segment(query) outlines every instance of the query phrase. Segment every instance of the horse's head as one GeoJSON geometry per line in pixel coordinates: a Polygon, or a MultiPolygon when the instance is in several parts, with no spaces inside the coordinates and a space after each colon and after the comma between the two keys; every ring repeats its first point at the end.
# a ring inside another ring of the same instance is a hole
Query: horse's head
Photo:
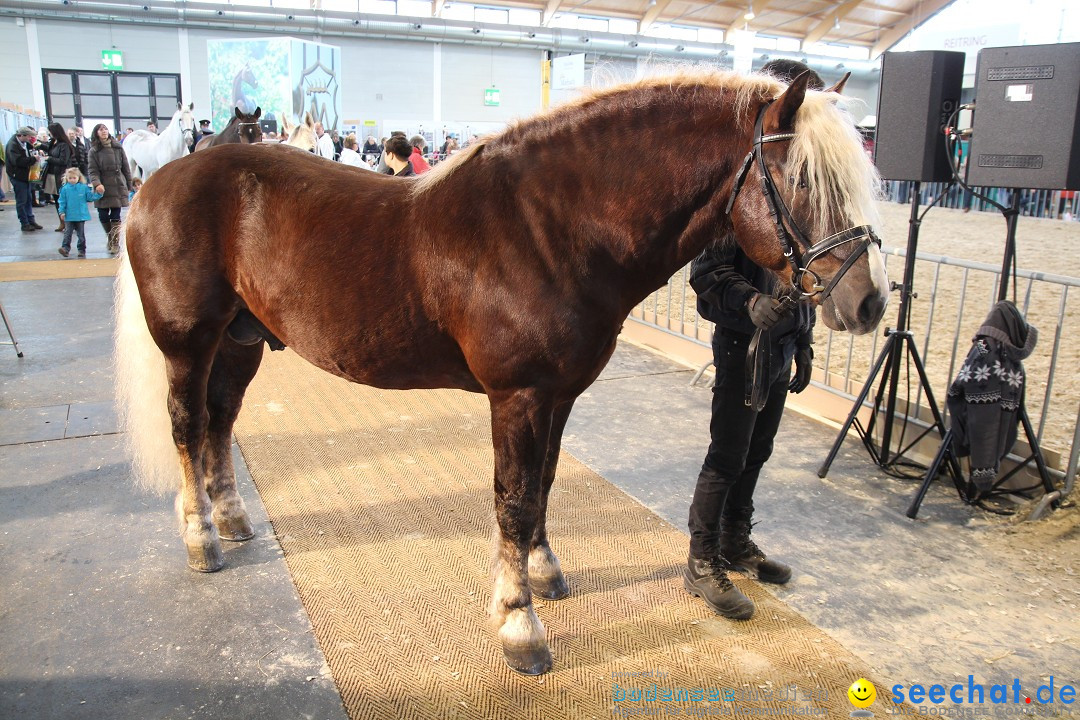
{"type": "Polygon", "coordinates": [[[310,111],[305,113],[304,123],[298,126],[291,127],[286,144],[306,150],[314,153],[317,146],[317,136],[314,129],[315,123],[310,111]]]}
{"type": "Polygon", "coordinates": [[[807,92],[808,74],[803,73],[779,97],[761,106],[756,116],[753,145],[735,181],[728,207],[737,240],[750,258],[777,273],[782,282],[822,308],[822,320],[829,328],[863,334],[872,330],[883,316],[888,297],[888,283],[878,240],[871,227],[876,218],[875,200],[881,181],[865,153],[852,119],[839,106],[839,92],[847,78],[825,92],[807,92]]]}
{"type": "Polygon", "coordinates": [[[261,116],[261,108],[257,107],[253,113],[249,114],[243,112],[238,108],[235,109],[234,121],[236,127],[236,131],[242,143],[255,144],[261,142],[263,135],[259,120],[261,116]]]}
{"type": "Polygon", "coordinates": [[[192,102],[185,108],[182,103],[178,103],[178,107],[172,118],[171,123],[177,123],[182,133],[185,145],[191,145],[193,142],[195,128],[196,124],[193,113],[194,106],[192,102]]]}

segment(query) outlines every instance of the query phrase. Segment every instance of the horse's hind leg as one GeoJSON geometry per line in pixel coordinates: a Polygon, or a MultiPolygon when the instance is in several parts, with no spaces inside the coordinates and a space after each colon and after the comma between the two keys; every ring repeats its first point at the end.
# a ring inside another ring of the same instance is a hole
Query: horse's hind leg
{"type": "Polygon", "coordinates": [[[223,541],[244,541],[253,537],[254,532],[243,501],[237,491],[235,473],[231,452],[232,429],[240,409],[245,391],[261,363],[264,345],[261,341],[253,345],[241,345],[233,341],[226,335],[221,341],[209,377],[207,400],[209,419],[203,458],[203,468],[206,489],[213,506],[212,519],[223,541]]]}
{"type": "Polygon", "coordinates": [[[570,591],[558,559],[550,547],[546,533],[546,518],[549,493],[555,478],[563,431],[573,406],[573,400],[557,407],[553,413],[551,429],[544,464],[541,492],[541,502],[539,515],[532,539],[528,563],[530,588],[534,594],[549,600],[557,600],[567,597],[570,591]]]}
{"type": "Polygon", "coordinates": [[[224,558],[218,532],[211,519],[211,502],[204,486],[203,459],[208,421],[206,402],[207,384],[214,353],[214,342],[204,332],[198,335],[186,333],[186,341],[178,342],[175,347],[185,349],[173,351],[162,348],[165,354],[169,388],[168,408],[172,425],[173,438],[178,452],[181,470],[181,490],[176,502],[183,540],[187,549],[189,566],[194,570],[202,572],[214,572],[224,566],[224,558]]]}

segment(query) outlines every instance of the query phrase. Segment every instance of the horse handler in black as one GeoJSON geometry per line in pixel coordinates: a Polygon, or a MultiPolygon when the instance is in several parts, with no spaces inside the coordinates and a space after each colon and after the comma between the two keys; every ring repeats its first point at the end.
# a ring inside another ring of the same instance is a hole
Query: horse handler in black
{"type": "MultiPolygon", "coordinates": [[[[775,297],[776,278],[752,262],[739,248],[733,237],[726,237],[705,250],[692,264],[690,283],[698,295],[698,314],[716,324],[712,344],[716,373],[710,426],[711,442],[699,475],[689,515],[690,551],[683,583],[688,592],[699,597],[714,611],[732,619],[749,619],[756,609],[752,601],[730,582],[726,572],[736,570],[754,575],[762,582],[785,583],[791,578],[791,567],[767,556],[750,537],[754,507],[753,496],[762,466],[770,457],[788,393],[805,390],[811,377],[814,308],[802,301],[792,308],[775,297]],[[747,405],[747,350],[757,328],[768,331],[761,339],[767,342],[759,351],[768,354],[767,397],[759,412],[747,405]]],[[[787,83],[810,68],[793,60],[777,60],[766,64],[761,70],[787,83]]],[[[820,90],[825,86],[819,76],[812,71],[808,88],[820,90]]]]}

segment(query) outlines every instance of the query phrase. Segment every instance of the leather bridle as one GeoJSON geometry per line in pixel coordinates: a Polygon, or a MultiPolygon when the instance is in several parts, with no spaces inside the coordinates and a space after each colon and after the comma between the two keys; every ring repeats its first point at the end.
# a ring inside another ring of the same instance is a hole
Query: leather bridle
{"type": "Polygon", "coordinates": [[[783,251],[792,269],[791,284],[805,298],[817,297],[817,302],[823,302],[830,294],[840,279],[868,248],[872,241],[880,247],[881,241],[869,225],[855,226],[832,235],[812,245],[809,240],[800,230],[778,191],[764,158],[762,147],[764,143],[793,140],[795,133],[785,133],[763,134],[763,122],[767,108],[775,101],[769,101],[760,108],[755,125],[753,146],[745,158],[736,177],[725,211],[729,216],[755,156],[760,172],[762,189],[783,251]],[[848,242],[858,242],[857,247],[846,259],[827,285],[823,285],[820,277],[810,269],[810,265],[816,260],[848,242]],[[808,276],[811,281],[811,291],[805,291],[803,281],[808,276]],[[793,234],[799,243],[791,242],[793,234]]]}

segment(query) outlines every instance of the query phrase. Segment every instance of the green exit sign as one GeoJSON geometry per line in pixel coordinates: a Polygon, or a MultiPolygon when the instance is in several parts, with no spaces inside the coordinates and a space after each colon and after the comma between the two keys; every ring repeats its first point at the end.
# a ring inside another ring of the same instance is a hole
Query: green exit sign
{"type": "Polygon", "coordinates": [[[500,106],[500,91],[495,88],[490,88],[484,90],[484,106],[500,106]]]}
{"type": "Polygon", "coordinates": [[[110,70],[122,70],[123,66],[122,51],[116,50],[102,50],[101,52],[103,69],[110,70]]]}
{"type": "Polygon", "coordinates": [[[102,67],[108,70],[124,70],[124,54],[118,50],[102,50],[102,67]]]}

